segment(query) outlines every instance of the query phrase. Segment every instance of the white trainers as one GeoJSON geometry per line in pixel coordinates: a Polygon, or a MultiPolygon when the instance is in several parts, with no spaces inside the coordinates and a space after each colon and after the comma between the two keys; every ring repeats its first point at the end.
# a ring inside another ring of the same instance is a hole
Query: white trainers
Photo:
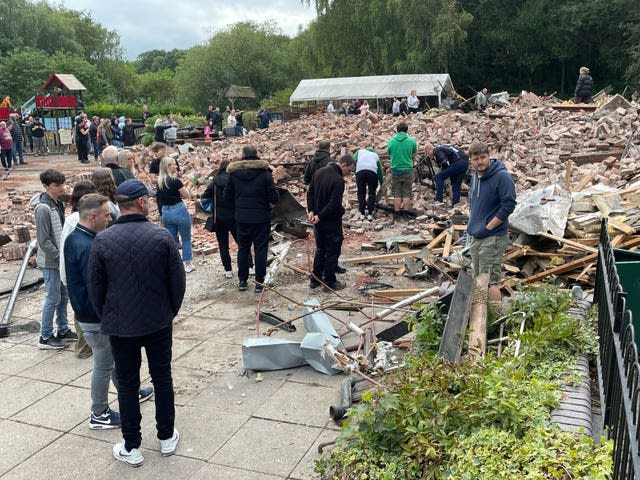
{"type": "Polygon", "coordinates": [[[195,270],[195,266],[192,263],[192,261],[186,261],[184,262],[183,263],[185,272],[188,273],[190,273],[195,270]]]}
{"type": "Polygon", "coordinates": [[[180,438],[178,431],[174,428],[173,436],[170,439],[160,440],[161,452],[162,456],[170,456],[174,454],[178,443],[180,438]]]}
{"type": "Polygon", "coordinates": [[[366,218],[369,221],[373,221],[373,216],[370,214],[368,214],[366,218]]]}
{"type": "Polygon", "coordinates": [[[363,215],[362,212],[359,217],[359,218],[361,221],[365,220],[366,217],[364,213],[363,215]]]}
{"type": "Polygon", "coordinates": [[[224,278],[229,278],[229,279],[233,277],[233,273],[230,269],[229,271],[225,271],[224,276],[226,277],[224,278]]]}
{"type": "Polygon", "coordinates": [[[132,448],[131,451],[126,451],[124,442],[121,442],[114,445],[113,450],[113,455],[115,459],[133,467],[138,467],[143,465],[144,458],[139,448],[132,448]]]}

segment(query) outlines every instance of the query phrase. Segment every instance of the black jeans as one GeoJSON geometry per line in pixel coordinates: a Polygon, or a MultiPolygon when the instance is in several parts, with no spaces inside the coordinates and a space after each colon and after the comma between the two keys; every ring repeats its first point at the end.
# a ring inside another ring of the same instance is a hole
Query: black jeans
{"type": "Polygon", "coordinates": [[[376,191],[378,183],[378,178],[377,173],[370,170],[363,170],[356,173],[357,195],[360,213],[365,215],[365,205],[370,215],[372,214],[375,207],[375,203],[376,191]],[[368,198],[367,195],[367,188],[368,190],[368,198]]]}
{"type": "Polygon", "coordinates": [[[236,226],[237,230],[237,242],[239,246],[237,264],[238,262],[238,280],[247,282],[249,274],[250,254],[251,244],[254,248],[255,262],[255,277],[256,281],[262,283],[266,275],[266,269],[268,250],[268,245],[270,234],[271,222],[259,223],[242,223],[238,222],[236,226]]]}
{"type": "Polygon", "coordinates": [[[148,362],[148,366],[155,392],[155,399],[157,438],[163,440],[173,437],[175,417],[174,394],[171,372],[172,346],[172,325],[153,333],[138,337],[123,337],[111,336],[110,341],[118,382],[118,399],[122,426],[121,427],[126,449],[139,448],[142,440],[140,423],[141,417],[138,393],[140,385],[141,350],[144,346],[148,362]]]}
{"type": "Polygon", "coordinates": [[[320,221],[314,228],[314,232],[316,243],[316,251],[314,259],[313,274],[319,279],[330,286],[336,283],[336,271],[343,241],[342,218],[320,221]]]}
{"type": "MultiPolygon", "coordinates": [[[[215,227],[215,233],[219,248],[220,257],[225,271],[231,271],[232,267],[231,258],[229,250],[229,234],[231,234],[235,242],[238,244],[238,240],[235,221],[233,220],[229,222],[223,221],[218,218],[217,217],[215,227]]],[[[249,253],[248,267],[253,268],[253,262],[250,251],[249,253]]]]}

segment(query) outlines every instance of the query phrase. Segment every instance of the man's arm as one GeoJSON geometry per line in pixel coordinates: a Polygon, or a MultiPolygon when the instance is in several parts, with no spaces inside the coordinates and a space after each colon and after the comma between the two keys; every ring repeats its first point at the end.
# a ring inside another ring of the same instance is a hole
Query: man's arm
{"type": "Polygon", "coordinates": [[[53,229],[51,223],[50,208],[45,205],[38,205],[35,210],[36,236],[38,247],[49,256],[55,256],[60,254],[59,249],[56,242],[53,241],[53,229]]]}
{"type": "Polygon", "coordinates": [[[485,228],[488,230],[493,230],[503,223],[506,222],[510,214],[514,211],[516,204],[516,196],[515,185],[510,175],[508,173],[502,175],[498,185],[499,202],[500,206],[495,216],[486,224],[485,228]]]}
{"type": "Polygon", "coordinates": [[[87,289],[89,298],[97,315],[101,318],[106,296],[106,271],[100,253],[100,243],[97,237],[93,243],[89,256],[87,271],[87,289]]]}
{"type": "Polygon", "coordinates": [[[319,210],[317,213],[318,218],[322,219],[332,214],[337,212],[341,212],[342,208],[342,202],[345,185],[345,181],[341,181],[332,187],[330,198],[328,202],[322,209],[319,205],[319,210]]]}
{"type": "Polygon", "coordinates": [[[168,249],[166,257],[167,259],[167,278],[168,296],[174,316],[178,314],[183,300],[186,288],[186,276],[183,264],[175,242],[168,234],[166,241],[168,249]]]}

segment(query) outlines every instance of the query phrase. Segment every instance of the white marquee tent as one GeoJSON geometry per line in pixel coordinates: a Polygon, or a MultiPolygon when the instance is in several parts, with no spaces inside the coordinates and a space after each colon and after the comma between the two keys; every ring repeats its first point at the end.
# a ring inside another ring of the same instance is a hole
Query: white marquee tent
{"type": "Polygon", "coordinates": [[[416,90],[418,96],[427,96],[438,97],[438,106],[442,98],[443,89],[449,97],[453,94],[454,88],[449,74],[407,74],[403,75],[395,75],[310,79],[302,79],[290,98],[290,104],[307,101],[349,100],[354,98],[363,99],[378,99],[408,96],[412,90],[416,90]]]}

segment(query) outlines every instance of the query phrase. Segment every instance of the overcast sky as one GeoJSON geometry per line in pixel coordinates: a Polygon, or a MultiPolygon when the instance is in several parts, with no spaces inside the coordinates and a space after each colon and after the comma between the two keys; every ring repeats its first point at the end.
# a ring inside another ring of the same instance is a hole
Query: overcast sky
{"type": "Polygon", "coordinates": [[[56,3],[73,10],[88,10],[93,18],[107,29],[116,31],[120,37],[126,60],[134,60],[139,53],[155,49],[170,50],[174,48],[185,49],[204,42],[210,38],[216,30],[240,21],[252,20],[260,23],[269,20],[274,20],[286,35],[295,36],[299,26],[305,27],[316,15],[314,6],[303,5],[300,0],[231,0],[227,1],[191,0],[63,0],[56,3]]]}

